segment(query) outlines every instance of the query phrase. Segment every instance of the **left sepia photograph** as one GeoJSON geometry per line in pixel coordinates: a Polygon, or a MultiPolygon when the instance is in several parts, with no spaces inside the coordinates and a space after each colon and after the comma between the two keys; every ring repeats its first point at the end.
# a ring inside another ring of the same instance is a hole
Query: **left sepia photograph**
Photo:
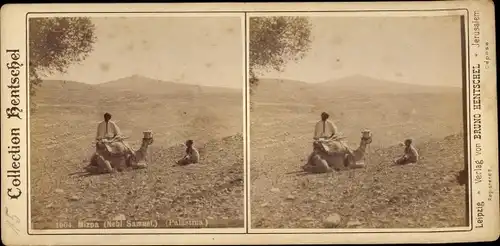
{"type": "Polygon", "coordinates": [[[28,15],[29,104],[30,151],[29,184],[31,230],[75,229],[222,228],[243,228],[245,223],[244,160],[244,107],[244,19],[237,15],[197,16],[138,16],[126,14],[106,17],[95,14],[89,17],[46,16],[28,15]]]}

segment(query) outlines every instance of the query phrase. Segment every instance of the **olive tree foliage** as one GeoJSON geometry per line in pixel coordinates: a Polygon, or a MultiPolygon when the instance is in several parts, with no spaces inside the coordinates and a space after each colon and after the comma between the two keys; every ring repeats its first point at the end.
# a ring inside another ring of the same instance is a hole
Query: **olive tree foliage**
{"type": "Polygon", "coordinates": [[[311,33],[312,25],[307,17],[275,16],[271,17],[258,17],[250,18],[249,65],[249,80],[252,92],[258,84],[260,72],[266,72],[271,70],[282,71],[288,61],[297,61],[303,58],[310,49],[311,39],[311,33]]]}
{"type": "Polygon", "coordinates": [[[29,18],[29,63],[30,95],[35,95],[36,87],[41,84],[42,80],[41,78],[52,74],[56,72],[65,73],[70,65],[83,61],[93,50],[93,45],[96,40],[95,31],[95,27],[90,18],[84,17],[57,17],[53,18],[29,18]]]}

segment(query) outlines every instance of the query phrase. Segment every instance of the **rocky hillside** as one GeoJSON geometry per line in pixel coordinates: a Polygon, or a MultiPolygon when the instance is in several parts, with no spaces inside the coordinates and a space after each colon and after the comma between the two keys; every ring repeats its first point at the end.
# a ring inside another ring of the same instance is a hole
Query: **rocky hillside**
{"type": "MultiPolygon", "coordinates": [[[[89,176],[83,174],[67,173],[71,170],[67,168],[56,171],[51,175],[59,177],[57,184],[48,192],[32,192],[32,221],[39,227],[43,227],[45,223],[52,222],[56,220],[68,221],[81,220],[102,220],[111,219],[117,216],[128,219],[188,219],[192,220],[201,219],[208,219],[210,227],[243,227],[244,190],[243,185],[243,137],[239,135],[211,141],[200,147],[201,163],[184,166],[174,166],[175,161],[183,155],[183,146],[174,146],[166,148],[152,146],[149,158],[149,168],[141,170],[128,170],[120,173],[89,176]]],[[[75,169],[80,170],[88,163],[88,158],[75,165],[75,169]]],[[[63,162],[53,162],[50,166],[62,166],[63,162]]],[[[46,176],[50,170],[46,170],[46,176]]]]}
{"type": "Polygon", "coordinates": [[[209,219],[212,227],[243,227],[243,142],[241,134],[243,127],[243,110],[241,90],[211,88],[154,81],[137,76],[111,82],[106,85],[92,85],[71,81],[45,81],[30,102],[38,106],[30,118],[31,165],[30,172],[31,220],[38,223],[57,220],[96,219],[114,218],[118,216],[130,219],[168,218],[177,219],[209,219]],[[94,150],[93,143],[97,123],[101,121],[104,112],[110,112],[133,148],[140,146],[143,131],[152,130],[155,142],[150,146],[149,167],[144,170],[137,170],[110,175],[84,176],[80,174],[94,150]],[[180,145],[188,139],[193,139],[201,152],[202,163],[184,167],[172,166],[185,151],[180,145]],[[142,84],[149,86],[143,90],[130,90],[132,84],[138,88],[142,84]],[[187,93],[175,93],[182,90],[187,93]]]}
{"type": "MultiPolygon", "coordinates": [[[[332,227],[343,228],[357,227],[364,228],[429,228],[463,226],[467,226],[466,187],[457,183],[457,176],[464,167],[463,137],[460,133],[440,139],[432,139],[416,144],[422,157],[419,163],[400,166],[393,165],[390,161],[402,153],[404,147],[396,146],[380,149],[372,148],[366,159],[368,166],[364,169],[350,170],[324,174],[307,174],[290,172],[282,175],[279,182],[268,188],[266,195],[260,194],[254,197],[252,209],[252,225],[259,228],[328,228],[332,227]],[[266,196],[272,198],[273,202],[259,199],[266,196]]],[[[291,156],[288,163],[296,163],[295,170],[299,170],[299,165],[303,163],[295,161],[291,156]]],[[[260,175],[273,175],[260,173],[260,175]]]]}

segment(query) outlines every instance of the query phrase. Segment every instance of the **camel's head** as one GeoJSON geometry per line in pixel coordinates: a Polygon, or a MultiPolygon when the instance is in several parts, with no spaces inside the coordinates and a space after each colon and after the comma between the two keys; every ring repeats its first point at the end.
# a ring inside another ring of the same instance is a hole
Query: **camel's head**
{"type": "Polygon", "coordinates": [[[366,144],[370,144],[372,141],[372,135],[370,130],[366,129],[362,131],[362,136],[361,141],[366,144]]]}
{"type": "Polygon", "coordinates": [[[143,133],[144,135],[143,140],[143,144],[147,145],[151,145],[154,141],[154,140],[153,136],[152,131],[144,131],[143,133]]]}

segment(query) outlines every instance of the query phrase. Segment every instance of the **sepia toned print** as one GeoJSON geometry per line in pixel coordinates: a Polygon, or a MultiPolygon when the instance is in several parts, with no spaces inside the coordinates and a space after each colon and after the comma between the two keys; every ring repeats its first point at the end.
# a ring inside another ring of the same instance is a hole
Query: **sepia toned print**
{"type": "Polygon", "coordinates": [[[498,148],[495,29],[493,1],[463,1],[350,3],[277,3],[61,4],[8,4],[1,7],[1,82],[2,243],[6,245],[156,245],[257,244],[428,243],[497,241],[499,235],[498,148]]]}
{"type": "Polygon", "coordinates": [[[427,228],[469,227],[466,137],[465,126],[466,109],[464,103],[465,64],[464,17],[458,14],[441,16],[392,16],[388,14],[376,16],[249,16],[249,44],[250,82],[252,86],[250,124],[251,227],[257,228],[427,228]]]}
{"type": "Polygon", "coordinates": [[[87,229],[214,228],[244,227],[244,181],[243,89],[244,80],[243,65],[242,18],[235,16],[203,17],[134,17],[125,15],[121,17],[49,17],[29,16],[30,136],[30,210],[32,229],[87,229]]]}

